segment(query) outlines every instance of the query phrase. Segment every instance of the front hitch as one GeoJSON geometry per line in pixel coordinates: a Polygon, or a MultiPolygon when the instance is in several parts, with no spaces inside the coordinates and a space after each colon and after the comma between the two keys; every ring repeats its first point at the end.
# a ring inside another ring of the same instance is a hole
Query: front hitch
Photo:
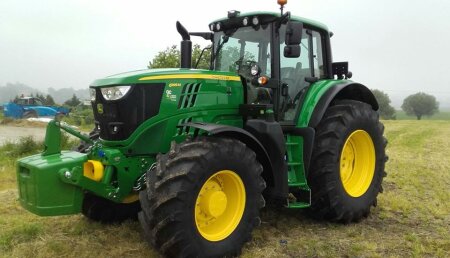
{"type": "Polygon", "coordinates": [[[93,143],[93,140],[87,136],[77,131],[66,125],[62,124],[61,119],[61,114],[57,114],[54,120],[51,120],[48,124],[44,143],[45,147],[42,155],[45,156],[61,153],[61,129],[70,134],[88,143],[93,143]]]}

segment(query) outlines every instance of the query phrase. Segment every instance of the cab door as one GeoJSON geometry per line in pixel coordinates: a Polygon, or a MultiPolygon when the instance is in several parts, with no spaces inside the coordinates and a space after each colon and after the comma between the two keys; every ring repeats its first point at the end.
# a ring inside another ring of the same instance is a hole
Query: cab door
{"type": "Polygon", "coordinates": [[[300,55],[297,57],[286,57],[283,52],[286,45],[284,40],[287,26],[283,25],[280,29],[280,75],[281,91],[278,109],[278,118],[282,128],[285,139],[286,147],[286,158],[288,170],[288,181],[289,191],[294,195],[296,200],[288,202],[288,206],[293,208],[306,207],[310,206],[310,190],[307,183],[306,176],[309,167],[309,163],[312,147],[314,140],[314,129],[310,128],[299,128],[295,126],[304,99],[310,87],[314,87],[314,82],[327,78],[325,57],[324,38],[319,30],[307,26],[303,26],[300,44],[300,55]]]}
{"type": "MultiPolygon", "coordinates": [[[[300,57],[285,57],[283,53],[280,53],[280,81],[284,90],[282,90],[283,94],[280,94],[279,117],[280,122],[291,124],[295,124],[297,118],[300,110],[303,98],[313,82],[327,78],[325,56],[324,40],[323,33],[312,28],[305,27],[302,31],[302,38],[300,44],[300,57]]],[[[286,45],[283,36],[286,32],[286,25],[282,25],[280,29],[280,51],[282,51],[286,45]]]]}

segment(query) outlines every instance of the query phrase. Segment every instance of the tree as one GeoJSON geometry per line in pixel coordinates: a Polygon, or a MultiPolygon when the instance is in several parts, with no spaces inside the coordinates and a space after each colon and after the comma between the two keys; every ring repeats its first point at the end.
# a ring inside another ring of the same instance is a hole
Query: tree
{"type": "Polygon", "coordinates": [[[373,89],[372,92],[374,95],[379,105],[379,109],[378,112],[381,118],[384,119],[390,120],[394,120],[396,119],[395,112],[395,108],[390,105],[391,101],[389,97],[385,92],[375,89],[373,89]]]}
{"type": "Polygon", "coordinates": [[[45,98],[43,94],[36,93],[36,94],[35,98],[39,99],[45,106],[45,98]]]}
{"type": "Polygon", "coordinates": [[[65,105],[73,107],[78,106],[81,102],[74,93],[72,97],[72,98],[64,102],[65,105]]]}
{"type": "Polygon", "coordinates": [[[45,105],[47,105],[51,106],[55,105],[55,102],[53,98],[50,94],[47,94],[45,98],[45,105]]]}
{"type": "Polygon", "coordinates": [[[421,120],[422,116],[431,116],[438,111],[439,104],[434,96],[421,92],[411,95],[404,99],[403,103],[401,107],[407,115],[416,116],[418,120],[421,120]]]}
{"type": "MultiPolygon", "coordinates": [[[[175,68],[180,67],[180,51],[177,45],[172,45],[171,47],[167,47],[165,51],[160,51],[153,59],[153,60],[149,62],[148,69],[159,68],[175,68]]],[[[209,69],[210,63],[211,53],[211,49],[206,49],[201,57],[201,59],[197,67],[199,69],[209,69]]],[[[194,68],[201,54],[202,50],[201,46],[197,44],[193,45],[192,58],[192,67],[194,68]]]]}

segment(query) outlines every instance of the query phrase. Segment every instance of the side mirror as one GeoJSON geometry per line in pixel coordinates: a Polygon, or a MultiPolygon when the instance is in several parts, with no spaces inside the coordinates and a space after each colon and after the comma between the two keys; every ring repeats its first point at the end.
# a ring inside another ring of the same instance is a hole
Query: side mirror
{"type": "Polygon", "coordinates": [[[285,44],[288,45],[298,45],[301,43],[301,39],[303,27],[303,24],[299,22],[295,22],[289,21],[287,24],[286,29],[285,44]]]}
{"type": "Polygon", "coordinates": [[[303,24],[299,22],[288,21],[286,28],[285,43],[286,45],[284,49],[284,56],[288,58],[296,58],[300,56],[300,46],[302,34],[303,26],[303,24]]]}
{"type": "Polygon", "coordinates": [[[291,58],[298,58],[300,55],[300,46],[298,45],[286,45],[284,48],[284,57],[291,58]]]}

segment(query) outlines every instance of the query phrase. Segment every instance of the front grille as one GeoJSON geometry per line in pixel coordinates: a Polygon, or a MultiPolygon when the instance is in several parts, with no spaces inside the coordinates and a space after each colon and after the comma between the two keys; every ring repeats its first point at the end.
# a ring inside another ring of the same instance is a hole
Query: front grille
{"type": "Polygon", "coordinates": [[[159,110],[162,96],[165,85],[164,83],[156,83],[151,84],[140,84],[132,85],[130,90],[122,99],[111,101],[106,101],[103,97],[99,88],[96,89],[96,101],[92,103],[96,126],[100,126],[100,137],[105,140],[109,140],[114,141],[127,139],[135,130],[140,124],[159,113],[159,110]]]}

